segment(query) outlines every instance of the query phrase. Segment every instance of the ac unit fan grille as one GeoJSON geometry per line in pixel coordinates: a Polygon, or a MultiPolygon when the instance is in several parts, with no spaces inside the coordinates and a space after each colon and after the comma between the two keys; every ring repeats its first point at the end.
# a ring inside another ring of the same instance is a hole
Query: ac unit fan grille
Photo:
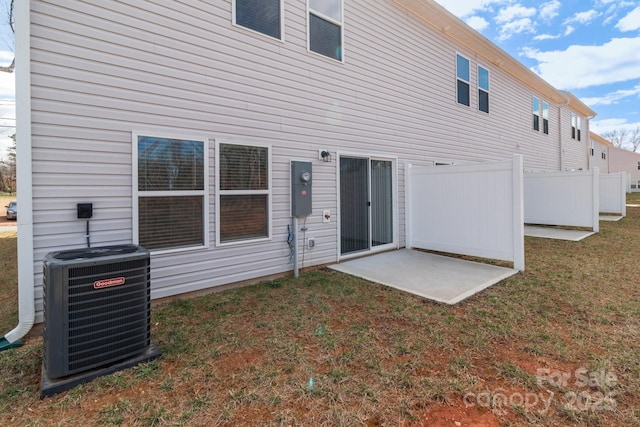
{"type": "Polygon", "coordinates": [[[144,353],[150,347],[150,312],[149,253],[143,248],[124,245],[119,247],[90,248],[84,251],[65,251],[48,254],[44,263],[44,362],[50,378],[58,378],[110,365],[144,353]]]}

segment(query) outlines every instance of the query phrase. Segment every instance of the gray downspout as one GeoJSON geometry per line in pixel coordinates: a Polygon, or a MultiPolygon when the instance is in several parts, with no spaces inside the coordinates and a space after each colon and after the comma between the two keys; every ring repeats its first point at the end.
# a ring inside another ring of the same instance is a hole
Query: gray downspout
{"type": "Polygon", "coordinates": [[[16,55],[15,75],[16,83],[16,132],[17,142],[16,146],[17,192],[20,197],[20,211],[18,215],[18,298],[19,317],[18,325],[0,339],[0,351],[22,345],[21,339],[30,331],[35,321],[33,231],[32,214],[33,210],[32,193],[31,103],[30,68],[30,1],[15,1],[16,31],[15,35],[16,55]]]}

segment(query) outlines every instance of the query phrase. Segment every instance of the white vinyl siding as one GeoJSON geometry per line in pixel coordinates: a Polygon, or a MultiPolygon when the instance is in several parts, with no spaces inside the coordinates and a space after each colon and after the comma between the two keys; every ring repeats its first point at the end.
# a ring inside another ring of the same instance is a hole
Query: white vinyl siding
{"type": "MultiPolygon", "coordinates": [[[[585,148],[569,145],[568,109],[550,101],[550,138],[530,131],[532,89],[497,66],[491,68],[491,114],[478,114],[475,108],[455,108],[454,58],[458,52],[468,58],[481,57],[393,2],[382,0],[344,2],[342,20],[347,26],[349,59],[340,66],[323,56],[308,54],[307,43],[308,10],[305,2],[286,2],[286,41],[275,43],[273,38],[240,29],[231,20],[233,2],[120,2],[60,0],[55,2],[31,0],[33,177],[34,283],[42,284],[41,260],[48,251],[85,247],[85,223],[76,219],[76,203],[91,202],[94,207],[91,229],[92,245],[133,243],[134,235],[132,131],[152,129],[154,134],[182,136],[199,135],[213,141],[269,146],[271,175],[270,239],[152,255],[152,298],[158,298],[292,271],[286,237],[290,226],[290,160],[313,161],[313,212],[307,219],[308,235],[316,238],[316,248],[306,250],[303,267],[336,262],[338,254],[337,154],[330,163],[318,160],[318,149],[397,159],[397,232],[399,245],[404,247],[404,171],[407,163],[470,162],[509,159],[514,153],[523,154],[527,169],[556,170],[562,168],[558,143],[561,130],[565,151],[563,163],[580,165],[586,162],[585,148]],[[322,221],[323,209],[333,214],[328,224],[322,221]]],[[[213,142],[207,145],[208,194],[218,195],[215,183],[217,155],[213,142]]],[[[208,242],[217,240],[217,197],[208,197],[208,242]]],[[[42,312],[41,289],[36,287],[37,309],[42,312]]],[[[477,106],[477,94],[471,90],[469,102],[477,106]]],[[[492,58],[481,58],[486,65],[492,58]]]]}

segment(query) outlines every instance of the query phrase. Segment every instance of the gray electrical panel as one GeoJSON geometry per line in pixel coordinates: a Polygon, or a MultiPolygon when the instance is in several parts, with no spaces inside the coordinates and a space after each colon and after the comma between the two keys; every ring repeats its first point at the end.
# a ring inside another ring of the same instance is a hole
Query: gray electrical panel
{"type": "Polygon", "coordinates": [[[292,216],[297,217],[307,216],[311,214],[312,210],[312,162],[292,161],[291,164],[291,210],[292,216]]]}

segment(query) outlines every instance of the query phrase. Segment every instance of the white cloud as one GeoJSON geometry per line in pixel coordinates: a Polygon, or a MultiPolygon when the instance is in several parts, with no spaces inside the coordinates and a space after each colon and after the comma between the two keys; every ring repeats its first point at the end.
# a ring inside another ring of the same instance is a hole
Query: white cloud
{"type": "Polygon", "coordinates": [[[0,72],[0,99],[15,99],[15,74],[13,73],[0,72]]]}
{"type": "Polygon", "coordinates": [[[520,20],[523,18],[528,18],[534,16],[536,13],[536,9],[532,7],[533,8],[527,8],[521,5],[517,4],[518,5],[511,6],[501,9],[495,19],[499,23],[510,23],[516,20],[520,20]]]}
{"type": "Polygon", "coordinates": [[[620,90],[616,91],[605,95],[601,97],[588,97],[580,98],[584,103],[592,107],[599,105],[611,105],[616,104],[620,101],[626,98],[634,96],[640,96],[640,83],[633,88],[634,89],[620,90]]]}
{"type": "Polygon", "coordinates": [[[640,126],[640,121],[635,122],[631,122],[627,119],[621,118],[611,118],[613,119],[592,120],[589,122],[590,130],[597,134],[602,135],[606,133],[611,131],[615,131],[626,130],[627,132],[631,132],[640,126]]]}
{"type": "Polygon", "coordinates": [[[510,22],[502,26],[498,38],[499,41],[504,41],[508,39],[512,36],[516,34],[527,33],[535,33],[535,25],[531,19],[527,18],[523,18],[510,22]]]}
{"type": "Polygon", "coordinates": [[[489,22],[483,18],[479,16],[472,16],[466,20],[466,23],[470,26],[477,31],[481,32],[489,26],[489,22]]]}
{"type": "Polygon", "coordinates": [[[536,60],[539,64],[532,69],[544,79],[559,89],[576,89],[612,83],[634,80],[640,76],[640,61],[629,60],[636,57],[640,49],[640,37],[635,38],[616,38],[600,46],[591,46],[573,45],[564,50],[548,51],[544,52],[536,49],[523,49],[522,54],[527,57],[536,60]]]}
{"type": "Polygon", "coordinates": [[[566,29],[565,28],[564,36],[567,36],[571,34],[575,31],[575,28],[573,27],[574,26],[568,25],[566,29]]]}
{"type": "Polygon", "coordinates": [[[558,39],[563,36],[559,34],[557,35],[545,34],[541,34],[534,37],[534,40],[538,41],[551,40],[558,39]]]}
{"type": "Polygon", "coordinates": [[[560,0],[551,0],[541,5],[539,12],[540,17],[546,20],[552,19],[558,15],[558,11],[561,6],[560,0]]]}
{"type": "Polygon", "coordinates": [[[601,14],[597,11],[592,9],[588,11],[575,13],[572,17],[565,20],[564,23],[566,25],[572,23],[588,24],[601,14]]]}
{"type": "Polygon", "coordinates": [[[628,31],[632,31],[640,29],[640,6],[637,7],[628,14],[617,23],[616,28],[624,32],[628,31]]]}

